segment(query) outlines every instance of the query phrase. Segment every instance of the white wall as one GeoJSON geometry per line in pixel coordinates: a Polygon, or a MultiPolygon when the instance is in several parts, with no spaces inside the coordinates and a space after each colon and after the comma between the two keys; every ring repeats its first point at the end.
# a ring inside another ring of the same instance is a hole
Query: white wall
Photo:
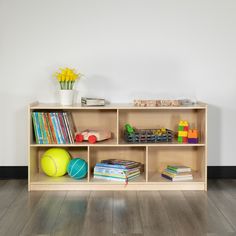
{"type": "Polygon", "coordinates": [[[1,109],[0,122],[1,126],[0,145],[0,165],[27,165],[26,146],[27,115],[26,110],[27,104],[35,100],[50,102],[56,101],[56,83],[52,77],[52,73],[60,66],[68,65],[79,69],[87,78],[79,82],[78,87],[80,95],[103,96],[113,102],[130,102],[135,98],[151,98],[163,96],[192,96],[209,103],[209,165],[236,165],[236,158],[234,148],[236,129],[236,92],[236,0],[98,0],[0,0],[0,101],[1,109]]]}

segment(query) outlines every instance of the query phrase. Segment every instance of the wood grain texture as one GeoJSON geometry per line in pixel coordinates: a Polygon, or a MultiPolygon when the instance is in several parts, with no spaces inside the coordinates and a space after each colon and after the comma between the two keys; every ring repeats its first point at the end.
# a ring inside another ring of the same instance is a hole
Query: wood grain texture
{"type": "Polygon", "coordinates": [[[182,192],[180,191],[173,191],[175,192],[167,191],[162,191],[164,192],[160,192],[164,207],[167,212],[167,213],[175,235],[182,235],[180,236],[186,235],[197,236],[204,235],[204,233],[202,229],[202,227],[197,217],[192,210],[189,205],[186,201],[182,192]]]}
{"type": "Polygon", "coordinates": [[[111,192],[92,192],[89,198],[84,226],[80,235],[87,236],[101,235],[105,236],[112,235],[112,213],[113,197],[113,193],[111,192]]]}
{"type": "Polygon", "coordinates": [[[8,181],[0,181],[0,207],[2,216],[0,220],[0,235],[8,236],[21,235],[53,235],[60,236],[64,235],[69,236],[79,235],[86,236],[94,235],[133,236],[176,235],[187,236],[204,235],[219,236],[236,235],[236,199],[234,193],[234,187],[235,181],[227,180],[213,180],[209,181],[209,192],[193,191],[119,191],[109,191],[105,192],[99,191],[92,192],[88,191],[32,192],[28,192],[26,181],[18,180],[10,180],[8,181]]]}
{"type": "Polygon", "coordinates": [[[25,226],[21,232],[21,235],[50,234],[53,229],[55,223],[57,218],[60,211],[61,206],[65,198],[66,194],[66,192],[58,192],[54,191],[56,192],[45,192],[41,198],[34,212],[31,217],[27,222],[25,226]]]}
{"type": "Polygon", "coordinates": [[[235,231],[236,229],[236,198],[234,198],[225,190],[223,190],[218,181],[214,181],[214,184],[209,184],[209,187],[211,191],[208,193],[208,197],[212,200],[214,204],[220,211],[228,221],[234,229],[235,231]]]}
{"type": "Polygon", "coordinates": [[[138,205],[139,205],[137,197],[137,192],[133,191],[131,192],[114,192],[114,196],[113,215],[113,233],[118,234],[116,233],[141,234],[143,233],[141,218],[140,215],[140,211],[138,205]]]}
{"type": "Polygon", "coordinates": [[[59,236],[70,235],[81,235],[85,223],[88,204],[88,201],[90,193],[89,191],[82,192],[78,191],[69,191],[66,197],[64,202],[63,202],[55,224],[53,230],[53,235],[59,236]]]}
{"type": "Polygon", "coordinates": [[[160,196],[159,192],[149,192],[146,191],[142,192],[138,192],[138,203],[143,227],[143,231],[145,236],[154,236],[158,234],[164,236],[172,236],[174,233],[171,226],[167,212],[163,206],[163,202],[160,196]]]}
{"type": "Polygon", "coordinates": [[[44,192],[33,192],[32,194],[28,194],[28,192],[27,185],[25,185],[22,190],[18,195],[17,194],[15,199],[9,207],[6,212],[4,216],[0,221],[0,235],[19,235],[21,231],[27,222],[31,217],[43,193],[44,192]]]}
{"type": "Polygon", "coordinates": [[[184,191],[183,193],[186,200],[194,213],[198,219],[200,223],[204,233],[217,233],[223,235],[234,232],[234,228],[232,226],[227,220],[221,213],[208,196],[208,195],[203,192],[199,191],[184,191]]]}
{"type": "Polygon", "coordinates": [[[2,218],[8,209],[9,207],[14,201],[18,195],[23,189],[27,184],[28,183],[24,180],[17,180],[19,181],[14,180],[10,180],[6,182],[4,184],[4,181],[0,189],[0,219],[2,218]]]}

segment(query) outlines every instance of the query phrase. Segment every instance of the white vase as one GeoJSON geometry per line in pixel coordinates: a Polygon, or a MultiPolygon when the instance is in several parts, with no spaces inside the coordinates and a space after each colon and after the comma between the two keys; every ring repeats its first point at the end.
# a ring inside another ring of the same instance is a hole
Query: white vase
{"type": "Polygon", "coordinates": [[[74,96],[74,90],[59,90],[60,102],[61,105],[71,105],[73,104],[74,96]]]}

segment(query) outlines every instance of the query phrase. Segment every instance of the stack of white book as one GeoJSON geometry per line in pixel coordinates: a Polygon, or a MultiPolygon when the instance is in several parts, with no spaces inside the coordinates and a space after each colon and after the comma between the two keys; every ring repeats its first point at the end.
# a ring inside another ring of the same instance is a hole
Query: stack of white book
{"type": "Polygon", "coordinates": [[[168,165],[166,169],[162,172],[162,177],[163,177],[172,181],[182,181],[193,180],[193,176],[191,170],[191,168],[186,166],[182,166],[168,165]]]}
{"type": "Polygon", "coordinates": [[[81,100],[81,104],[84,106],[105,106],[105,99],[99,98],[92,98],[82,97],[81,100]]]}

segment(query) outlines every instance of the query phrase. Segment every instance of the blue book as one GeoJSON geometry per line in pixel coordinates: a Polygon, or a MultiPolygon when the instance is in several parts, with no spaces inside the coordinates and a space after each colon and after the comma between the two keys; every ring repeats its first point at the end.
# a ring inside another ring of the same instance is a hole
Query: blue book
{"type": "Polygon", "coordinates": [[[34,129],[35,139],[36,139],[36,143],[39,144],[39,136],[38,132],[37,127],[35,116],[34,112],[33,114],[32,112],[32,117],[34,129]]]}
{"type": "Polygon", "coordinates": [[[124,170],[128,169],[126,166],[120,165],[107,164],[103,163],[97,163],[96,166],[103,167],[114,168],[124,170]]]}
{"type": "Polygon", "coordinates": [[[57,125],[58,123],[59,135],[63,145],[64,144],[66,143],[63,133],[60,121],[58,113],[55,113],[56,117],[57,125]]]}
{"type": "Polygon", "coordinates": [[[39,137],[39,144],[43,144],[43,136],[40,128],[40,124],[39,119],[38,112],[34,112],[36,122],[37,132],[39,135],[38,139],[39,137]]]}
{"type": "Polygon", "coordinates": [[[40,128],[42,133],[43,139],[43,144],[48,144],[49,143],[48,140],[46,130],[44,125],[43,116],[42,118],[43,114],[44,113],[40,112],[38,113],[40,128]]]}

